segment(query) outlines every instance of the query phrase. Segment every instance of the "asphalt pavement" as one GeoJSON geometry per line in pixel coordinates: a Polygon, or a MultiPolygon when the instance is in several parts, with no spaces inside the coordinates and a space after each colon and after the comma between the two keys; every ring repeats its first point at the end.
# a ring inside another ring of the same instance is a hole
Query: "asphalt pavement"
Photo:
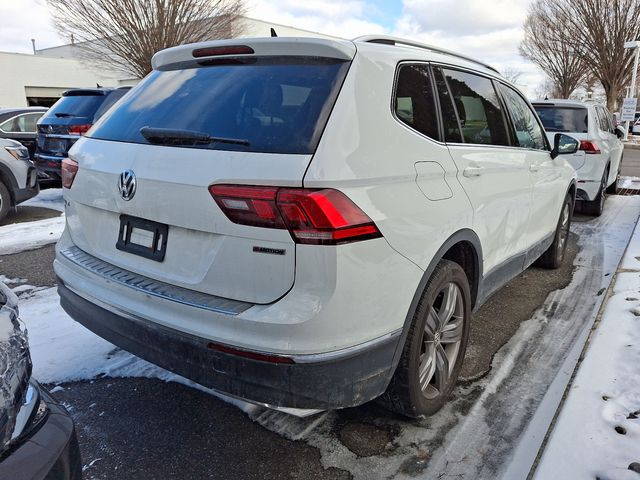
{"type": "MultiPolygon", "coordinates": [[[[640,147],[636,148],[629,148],[625,148],[622,163],[621,172],[621,176],[640,177],[640,147]]],[[[637,188],[640,188],[640,184],[639,183],[637,188]]]]}

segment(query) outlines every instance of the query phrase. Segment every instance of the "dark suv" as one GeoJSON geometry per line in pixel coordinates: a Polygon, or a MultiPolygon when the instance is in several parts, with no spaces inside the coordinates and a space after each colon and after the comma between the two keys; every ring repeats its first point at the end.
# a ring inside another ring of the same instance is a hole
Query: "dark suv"
{"type": "Polygon", "coordinates": [[[82,480],[82,463],[74,424],[67,411],[50,394],[31,378],[32,365],[25,326],[18,317],[17,296],[0,281],[0,478],[16,480],[22,479],[39,480],[82,480]]]}
{"type": "Polygon", "coordinates": [[[37,129],[37,146],[34,160],[38,168],[41,182],[59,183],[61,178],[61,160],[67,156],[67,152],[80,136],[84,135],[98,118],[104,114],[108,109],[128,91],[130,87],[115,88],[72,89],[64,92],[62,97],[54,104],[38,122],[37,129]]]}

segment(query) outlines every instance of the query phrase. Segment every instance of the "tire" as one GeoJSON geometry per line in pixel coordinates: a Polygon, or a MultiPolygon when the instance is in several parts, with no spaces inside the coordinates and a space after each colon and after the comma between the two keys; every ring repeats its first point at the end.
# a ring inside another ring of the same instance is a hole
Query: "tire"
{"type": "Polygon", "coordinates": [[[440,260],[426,286],[418,305],[408,333],[398,366],[386,391],[379,399],[384,406],[400,414],[414,418],[431,415],[437,412],[446,402],[454,387],[462,365],[468,339],[471,314],[471,297],[469,283],[465,272],[457,263],[447,260],[440,260]],[[423,374],[421,383],[420,372],[423,374]]]}
{"type": "Polygon", "coordinates": [[[597,217],[601,215],[604,209],[604,205],[606,197],[606,193],[607,189],[606,184],[608,176],[608,169],[604,174],[601,183],[600,188],[596,197],[593,201],[583,201],[582,209],[584,213],[597,217]]]}
{"type": "Polygon", "coordinates": [[[10,210],[11,206],[11,199],[9,191],[2,181],[0,181],[0,222],[4,219],[10,210]]]}
{"type": "Polygon", "coordinates": [[[572,216],[573,206],[573,200],[571,195],[568,193],[564,200],[554,236],[553,243],[536,262],[536,266],[549,269],[558,269],[562,264],[566,250],[572,216]]]}
{"type": "MultiPolygon", "coordinates": [[[[620,165],[617,172],[615,181],[609,186],[606,189],[606,193],[612,195],[614,195],[618,193],[618,191],[619,187],[618,187],[620,175],[620,165]]],[[[622,161],[622,157],[620,163],[621,166],[622,161]]]]}

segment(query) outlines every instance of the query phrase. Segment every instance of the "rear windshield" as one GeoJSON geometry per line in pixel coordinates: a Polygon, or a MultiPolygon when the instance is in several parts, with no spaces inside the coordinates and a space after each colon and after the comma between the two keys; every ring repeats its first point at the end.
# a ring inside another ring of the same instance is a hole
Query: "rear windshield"
{"type": "Polygon", "coordinates": [[[145,144],[150,143],[139,131],[145,127],[202,134],[217,138],[241,140],[242,144],[217,142],[179,145],[197,148],[255,152],[308,154],[314,152],[348,67],[349,63],[332,59],[277,57],[262,57],[243,64],[220,64],[175,70],[153,72],[120,103],[103,117],[90,134],[92,138],[145,144]]]}
{"type": "Polygon", "coordinates": [[[72,96],[64,96],[57,101],[47,112],[46,117],[65,118],[83,117],[92,118],[105,99],[105,95],[74,95],[72,96]]]}
{"type": "Polygon", "coordinates": [[[550,132],[561,132],[588,133],[588,112],[587,108],[533,105],[546,130],[550,132]]]}

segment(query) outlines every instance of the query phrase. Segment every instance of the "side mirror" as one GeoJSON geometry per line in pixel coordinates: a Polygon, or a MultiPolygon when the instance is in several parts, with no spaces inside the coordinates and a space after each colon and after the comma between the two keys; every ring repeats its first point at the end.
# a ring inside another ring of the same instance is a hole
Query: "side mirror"
{"type": "Polygon", "coordinates": [[[575,154],[578,150],[580,142],[572,137],[561,133],[556,133],[554,140],[554,144],[553,148],[551,152],[551,158],[555,159],[558,155],[575,154]]]}
{"type": "Polygon", "coordinates": [[[614,133],[616,134],[617,138],[622,139],[624,138],[624,128],[617,126],[616,128],[615,126],[615,131],[614,133]]]}

